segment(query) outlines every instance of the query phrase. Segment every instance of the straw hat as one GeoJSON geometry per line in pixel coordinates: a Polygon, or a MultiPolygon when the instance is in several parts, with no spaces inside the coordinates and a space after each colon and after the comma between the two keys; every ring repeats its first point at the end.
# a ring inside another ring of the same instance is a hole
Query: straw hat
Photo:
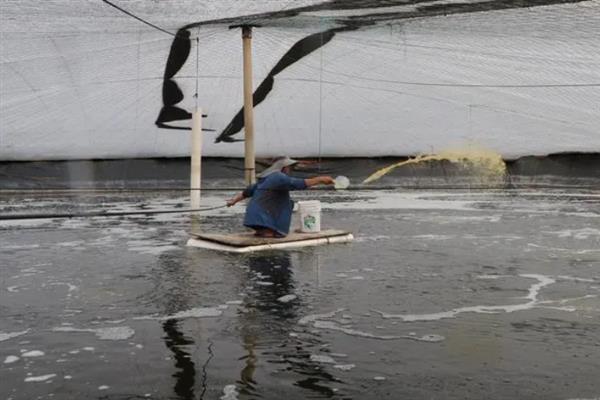
{"type": "Polygon", "coordinates": [[[260,178],[264,178],[269,175],[276,172],[280,172],[284,168],[298,163],[299,162],[286,156],[278,159],[269,167],[263,171],[257,176],[260,178]]]}

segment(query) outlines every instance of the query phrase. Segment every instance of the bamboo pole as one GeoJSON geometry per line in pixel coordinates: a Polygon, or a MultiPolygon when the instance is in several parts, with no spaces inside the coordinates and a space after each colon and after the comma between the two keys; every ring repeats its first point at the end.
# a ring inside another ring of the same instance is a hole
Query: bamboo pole
{"type": "Polygon", "coordinates": [[[249,185],[256,182],[255,171],[255,157],[254,134],[253,101],[252,63],[252,49],[251,45],[252,35],[252,27],[248,26],[242,26],[243,52],[243,76],[244,98],[244,115],[245,137],[245,183],[249,185]]]}
{"type": "Polygon", "coordinates": [[[202,109],[198,107],[194,111],[192,117],[192,128],[191,151],[191,174],[190,189],[191,208],[196,209],[200,207],[201,185],[201,174],[202,140],[202,109]]]}

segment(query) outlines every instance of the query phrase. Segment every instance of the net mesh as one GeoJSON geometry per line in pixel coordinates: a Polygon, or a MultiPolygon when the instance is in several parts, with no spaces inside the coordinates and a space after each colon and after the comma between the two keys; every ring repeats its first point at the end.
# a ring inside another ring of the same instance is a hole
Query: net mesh
{"type": "MultiPolygon", "coordinates": [[[[214,1],[180,0],[165,2],[135,0],[112,2],[137,16],[139,21],[102,1],[70,0],[57,1],[6,0],[1,3],[0,96],[0,160],[157,157],[188,156],[190,140],[187,131],[161,128],[155,124],[164,105],[165,71],[176,35],[182,27],[189,26],[191,50],[173,78],[183,97],[175,106],[185,112],[193,111],[198,83],[198,103],[207,115],[203,125],[206,129],[205,156],[242,156],[242,142],[215,142],[242,107],[242,62],[240,30],[229,28],[242,15],[283,12],[299,7],[308,7],[304,12],[276,17],[266,14],[256,18],[262,26],[254,29],[253,49],[255,89],[272,74],[273,85],[255,111],[256,143],[258,156],[369,156],[422,154],[474,142],[508,157],[564,151],[600,151],[600,112],[600,1],[589,1],[533,7],[419,16],[423,6],[440,7],[451,2],[430,2],[379,7],[383,2],[367,2],[372,8],[347,6],[324,8],[321,1],[214,1]],[[337,29],[332,38],[313,51],[288,53],[295,44],[309,36],[337,29]],[[352,30],[341,22],[372,13],[389,14],[389,18],[352,30]],[[275,65],[288,64],[273,75],[275,65]],[[159,30],[139,20],[147,21],[165,31],[159,30]]],[[[171,126],[188,127],[189,119],[170,121],[171,126]]],[[[243,129],[228,136],[231,140],[243,140],[243,129]]]]}

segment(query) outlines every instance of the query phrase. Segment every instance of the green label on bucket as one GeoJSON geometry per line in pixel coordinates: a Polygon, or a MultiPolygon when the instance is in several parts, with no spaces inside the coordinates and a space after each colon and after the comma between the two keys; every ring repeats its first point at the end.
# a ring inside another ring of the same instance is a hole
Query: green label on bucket
{"type": "Polygon", "coordinates": [[[305,228],[309,229],[313,229],[316,223],[316,218],[312,215],[308,215],[303,218],[303,224],[305,228]]]}

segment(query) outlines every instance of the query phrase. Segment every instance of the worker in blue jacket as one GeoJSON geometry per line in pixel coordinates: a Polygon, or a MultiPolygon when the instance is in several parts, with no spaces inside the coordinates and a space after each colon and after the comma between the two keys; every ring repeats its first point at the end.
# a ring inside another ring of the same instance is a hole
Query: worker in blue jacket
{"type": "Polygon", "coordinates": [[[289,176],[292,166],[298,162],[286,156],[278,159],[268,168],[259,175],[257,183],[251,185],[228,201],[227,205],[231,207],[243,199],[250,198],[246,211],[244,222],[245,226],[255,230],[257,236],[264,237],[285,237],[289,231],[293,206],[293,202],[290,198],[289,190],[302,190],[319,184],[330,185],[335,184],[334,179],[329,176],[321,176],[305,179],[296,178],[289,176]]]}

